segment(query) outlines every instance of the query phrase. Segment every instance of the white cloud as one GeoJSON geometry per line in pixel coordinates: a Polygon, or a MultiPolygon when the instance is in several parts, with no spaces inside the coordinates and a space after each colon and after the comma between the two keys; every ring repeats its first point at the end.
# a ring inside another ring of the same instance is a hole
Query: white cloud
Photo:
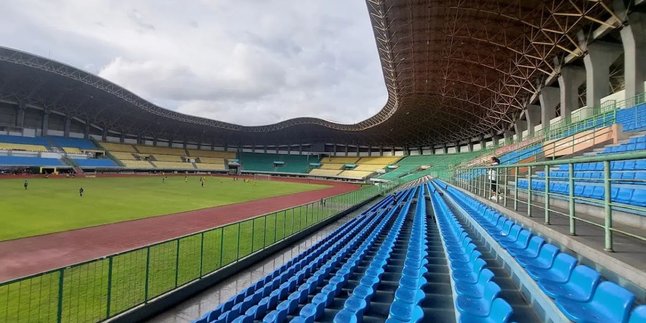
{"type": "Polygon", "coordinates": [[[163,107],[186,113],[247,125],[267,124],[301,116],[316,117],[343,123],[355,123],[372,116],[382,108],[387,96],[365,2],[335,0],[323,1],[274,0],[130,1],[26,0],[22,1],[3,1],[0,6],[4,19],[0,20],[0,43],[77,66],[106,78],[163,107]]]}

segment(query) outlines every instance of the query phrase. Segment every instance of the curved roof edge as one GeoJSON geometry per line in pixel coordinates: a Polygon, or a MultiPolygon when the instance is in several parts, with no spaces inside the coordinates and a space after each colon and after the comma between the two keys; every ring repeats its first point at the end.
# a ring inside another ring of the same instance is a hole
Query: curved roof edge
{"type": "MultiPolygon", "coordinates": [[[[336,130],[353,132],[365,130],[383,122],[393,115],[396,110],[397,105],[391,92],[391,86],[386,81],[389,95],[387,102],[380,112],[369,118],[355,124],[343,124],[327,121],[319,118],[309,117],[294,118],[272,124],[257,126],[245,126],[181,113],[158,106],[146,100],[124,88],[112,82],[93,74],[67,64],[16,49],[0,46],[0,61],[11,63],[55,74],[88,85],[129,103],[135,107],[158,116],[195,124],[201,126],[214,127],[227,130],[254,133],[259,133],[279,130],[299,125],[317,125],[336,130]]],[[[389,79],[384,75],[386,80],[389,79]]]]}

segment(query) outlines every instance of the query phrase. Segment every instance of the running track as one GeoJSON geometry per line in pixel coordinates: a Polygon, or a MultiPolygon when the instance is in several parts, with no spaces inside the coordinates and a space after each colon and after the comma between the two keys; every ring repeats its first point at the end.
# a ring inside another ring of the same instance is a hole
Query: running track
{"type": "Polygon", "coordinates": [[[323,198],[355,190],[360,187],[353,184],[312,180],[285,179],[285,181],[293,181],[333,185],[329,188],[222,206],[161,216],[62,232],[8,241],[0,242],[0,282],[41,272],[105,256],[214,227],[297,205],[317,201],[323,198]]]}

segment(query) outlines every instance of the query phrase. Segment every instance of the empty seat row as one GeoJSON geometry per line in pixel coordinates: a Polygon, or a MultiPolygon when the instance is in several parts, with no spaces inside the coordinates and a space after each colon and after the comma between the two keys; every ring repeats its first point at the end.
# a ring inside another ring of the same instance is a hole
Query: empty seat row
{"type": "Polygon", "coordinates": [[[327,237],[316,244],[287,263],[253,285],[234,296],[214,310],[205,314],[198,322],[208,322],[217,321],[220,316],[237,304],[243,302],[245,298],[252,295],[263,287],[270,286],[273,282],[274,278],[278,277],[283,273],[293,270],[292,266],[297,267],[302,266],[303,262],[308,262],[312,260],[312,255],[322,252],[331,246],[335,240],[349,232],[353,232],[358,225],[364,224],[367,219],[365,215],[371,213],[368,209],[363,215],[352,220],[343,225],[333,232],[327,237]]]}
{"type": "Polygon", "coordinates": [[[543,291],[554,300],[565,316],[576,322],[627,322],[631,316],[639,316],[644,314],[635,309],[631,315],[635,300],[635,296],[628,290],[610,281],[604,281],[597,271],[585,265],[579,265],[576,258],[560,251],[559,247],[546,242],[542,237],[535,235],[530,231],[480,202],[452,187],[448,187],[447,193],[495,240],[521,265],[543,291]]]}
{"type": "Polygon", "coordinates": [[[423,275],[428,271],[425,266],[428,262],[426,258],[428,247],[426,235],[427,230],[425,197],[426,185],[422,185],[418,192],[416,209],[414,215],[411,234],[402,273],[397,290],[395,292],[395,298],[390,308],[388,322],[417,322],[423,320],[423,310],[419,303],[426,297],[422,288],[427,282],[423,275]]]}
{"type": "MultiPolygon", "coordinates": [[[[354,288],[352,294],[348,297],[344,303],[344,308],[335,315],[334,322],[360,322],[366,309],[370,306],[370,302],[376,290],[376,285],[380,282],[380,277],[384,272],[384,268],[388,262],[395,240],[399,234],[410,205],[409,201],[404,203],[398,215],[376,254],[365,271],[361,273],[359,280],[360,284],[354,288]]],[[[358,263],[359,258],[357,256],[366,252],[369,245],[373,244],[378,235],[384,228],[383,224],[375,234],[371,235],[368,241],[360,248],[360,252],[351,257],[349,262],[345,264],[340,276],[332,278],[326,286],[317,294],[313,297],[311,301],[303,307],[298,316],[293,319],[292,322],[312,322],[319,319],[322,315],[325,308],[331,304],[334,296],[338,295],[341,287],[347,283],[350,275],[355,269],[358,263]]]]}
{"type": "MultiPolygon", "coordinates": [[[[646,170],[641,170],[633,171],[623,170],[621,171],[611,171],[611,179],[616,182],[625,182],[646,183],[646,170]]],[[[582,180],[583,181],[600,182],[604,176],[602,171],[574,171],[574,179],[582,180]]],[[[567,180],[569,176],[568,172],[560,171],[550,171],[550,178],[553,180],[567,180]]],[[[538,178],[544,178],[545,174],[541,171],[536,173],[538,178]]]]}
{"type": "MultiPolygon", "coordinates": [[[[613,185],[611,187],[611,201],[624,204],[642,207],[646,207],[646,187],[641,186],[613,185]]],[[[603,200],[605,196],[604,186],[600,184],[586,183],[576,180],[574,188],[574,196],[584,198],[599,200],[603,200]]],[[[550,181],[548,191],[550,193],[565,195],[569,195],[569,183],[562,181],[550,181]]],[[[531,189],[534,191],[545,191],[545,180],[539,179],[534,179],[531,183],[531,189]]],[[[529,185],[527,179],[518,179],[518,187],[521,189],[527,189],[529,185]]]]}
{"type": "MultiPolygon", "coordinates": [[[[364,241],[369,234],[373,233],[373,229],[386,222],[396,209],[390,207],[394,200],[390,196],[385,198],[367,211],[363,212],[360,216],[337,229],[330,235],[300,255],[255,284],[249,287],[214,310],[204,315],[198,322],[223,322],[263,320],[266,316],[273,317],[282,315],[294,309],[293,305],[306,301],[308,295],[317,290],[330,275],[334,275],[340,263],[364,241]]],[[[401,197],[407,192],[400,192],[397,196],[401,197]]]]}
{"type": "Polygon", "coordinates": [[[443,200],[436,189],[431,188],[432,192],[432,204],[444,243],[451,269],[451,275],[457,296],[455,305],[460,314],[460,322],[507,322],[511,316],[513,311],[510,305],[500,295],[501,287],[491,280],[495,273],[486,268],[486,263],[482,258],[474,243],[443,200]]]}

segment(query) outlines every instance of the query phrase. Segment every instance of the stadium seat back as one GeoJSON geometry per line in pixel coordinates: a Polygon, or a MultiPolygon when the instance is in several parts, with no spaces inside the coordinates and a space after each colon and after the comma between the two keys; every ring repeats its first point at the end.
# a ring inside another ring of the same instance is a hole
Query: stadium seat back
{"type": "Polygon", "coordinates": [[[637,307],[632,311],[629,321],[627,322],[629,323],[641,323],[646,322],[646,305],[641,305],[637,307]]]}
{"type": "Polygon", "coordinates": [[[594,291],[600,280],[600,274],[595,270],[587,266],[583,265],[578,265],[574,270],[571,276],[571,280],[567,283],[572,286],[577,290],[587,299],[591,296],[594,291]]]}
{"type": "Polygon", "coordinates": [[[598,285],[591,301],[594,305],[594,307],[600,311],[604,311],[607,317],[611,318],[612,322],[625,322],[628,318],[630,310],[635,300],[635,295],[626,289],[614,283],[605,280],[598,285]]]}

